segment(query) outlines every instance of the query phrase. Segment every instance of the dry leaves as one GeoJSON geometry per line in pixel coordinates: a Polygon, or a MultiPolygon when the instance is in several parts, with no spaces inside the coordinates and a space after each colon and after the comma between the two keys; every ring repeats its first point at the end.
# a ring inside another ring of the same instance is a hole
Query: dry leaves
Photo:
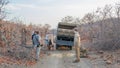
{"type": "Polygon", "coordinates": [[[24,61],[22,60],[14,59],[10,57],[0,57],[0,64],[4,64],[2,63],[8,64],[12,64],[10,65],[14,64],[23,65],[31,66],[36,64],[36,61],[28,60],[24,61]]]}
{"type": "Polygon", "coordinates": [[[107,65],[108,64],[112,64],[114,62],[115,58],[112,54],[107,54],[109,55],[104,55],[103,58],[107,65]]]}

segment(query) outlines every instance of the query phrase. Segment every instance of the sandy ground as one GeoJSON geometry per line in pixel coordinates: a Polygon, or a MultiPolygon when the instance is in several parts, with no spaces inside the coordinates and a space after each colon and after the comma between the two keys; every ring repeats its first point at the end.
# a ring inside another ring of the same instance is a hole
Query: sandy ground
{"type": "Polygon", "coordinates": [[[45,58],[41,58],[40,62],[39,62],[34,66],[30,68],[93,68],[91,64],[90,65],[90,61],[84,58],[81,58],[81,61],[78,63],[73,63],[73,62],[75,58],[75,56],[74,51],[64,50],[63,51],[59,50],[57,51],[49,51],[45,58]]]}
{"type": "Polygon", "coordinates": [[[87,58],[81,58],[81,61],[78,63],[73,63],[73,62],[75,59],[75,54],[74,50],[58,50],[54,51],[48,51],[45,57],[41,58],[41,60],[34,66],[30,68],[120,68],[120,65],[118,63],[114,62],[111,64],[107,64],[105,60],[104,62],[104,58],[101,58],[101,54],[99,54],[96,52],[91,52],[89,53],[89,57],[87,58]]]}
{"type": "MultiPolygon", "coordinates": [[[[111,64],[106,64],[106,61],[105,63],[103,56],[101,59],[102,54],[103,55],[107,53],[101,54],[96,53],[98,52],[90,52],[88,53],[89,57],[87,58],[81,58],[81,61],[78,63],[73,63],[73,62],[75,59],[75,54],[74,49],[72,50],[62,50],[46,51],[42,51],[45,52],[44,56],[40,57],[40,59],[36,64],[32,66],[28,66],[13,64],[12,65],[3,63],[4,64],[0,64],[0,68],[120,68],[120,64],[117,63],[117,61],[113,61],[115,62],[111,64]]],[[[119,55],[119,52],[118,53],[119,55]]]]}

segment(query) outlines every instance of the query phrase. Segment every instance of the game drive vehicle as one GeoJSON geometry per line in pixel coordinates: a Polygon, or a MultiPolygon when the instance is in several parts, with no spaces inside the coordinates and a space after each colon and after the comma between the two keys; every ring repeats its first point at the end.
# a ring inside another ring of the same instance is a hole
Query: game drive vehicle
{"type": "Polygon", "coordinates": [[[71,51],[72,49],[73,44],[74,46],[74,31],[73,30],[76,26],[76,24],[72,23],[61,23],[61,21],[58,25],[56,39],[56,49],[57,49],[62,46],[69,47],[70,49],[71,51]]]}

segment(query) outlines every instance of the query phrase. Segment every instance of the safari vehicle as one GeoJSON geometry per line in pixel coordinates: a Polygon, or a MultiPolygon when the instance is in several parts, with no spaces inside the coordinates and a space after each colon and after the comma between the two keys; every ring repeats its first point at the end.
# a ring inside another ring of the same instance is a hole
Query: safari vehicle
{"type": "Polygon", "coordinates": [[[71,51],[72,49],[73,44],[74,46],[74,33],[73,29],[77,26],[73,23],[61,23],[61,21],[58,25],[56,39],[56,49],[57,49],[62,46],[69,47],[70,49],[71,51]]]}

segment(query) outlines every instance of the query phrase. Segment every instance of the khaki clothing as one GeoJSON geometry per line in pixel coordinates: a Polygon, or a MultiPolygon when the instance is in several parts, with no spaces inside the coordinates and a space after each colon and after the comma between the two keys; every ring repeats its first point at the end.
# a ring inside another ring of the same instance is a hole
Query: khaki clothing
{"type": "Polygon", "coordinates": [[[74,43],[76,54],[76,60],[80,60],[80,44],[81,46],[80,41],[80,36],[78,32],[75,32],[74,43]]]}
{"type": "Polygon", "coordinates": [[[80,48],[79,47],[75,47],[76,56],[76,60],[80,60],[80,48]]]}
{"type": "Polygon", "coordinates": [[[74,43],[75,46],[79,47],[80,45],[80,36],[78,32],[75,32],[74,43]]]}

